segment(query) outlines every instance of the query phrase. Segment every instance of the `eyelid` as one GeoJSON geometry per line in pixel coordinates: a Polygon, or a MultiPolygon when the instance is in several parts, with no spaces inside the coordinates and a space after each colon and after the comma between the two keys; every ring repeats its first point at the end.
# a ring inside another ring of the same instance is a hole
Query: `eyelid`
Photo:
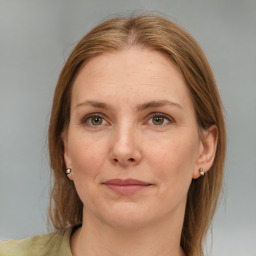
{"type": "MultiPolygon", "coordinates": [[[[170,116],[161,112],[154,112],[152,113],[151,113],[148,115],[148,119],[147,123],[151,118],[156,117],[162,117],[166,119],[171,123],[175,122],[175,120],[170,116]]],[[[161,126],[165,126],[163,125],[158,125],[161,126]]]]}
{"type": "MultiPolygon", "coordinates": [[[[170,123],[172,123],[176,121],[170,116],[161,112],[153,112],[148,115],[147,116],[147,122],[154,117],[162,117],[166,119],[170,123]]],[[[98,112],[94,112],[86,115],[82,118],[81,119],[81,123],[84,124],[89,124],[87,123],[89,119],[89,118],[97,116],[101,118],[106,122],[108,122],[104,114],[98,112]]],[[[161,126],[167,125],[169,124],[165,124],[163,125],[158,125],[161,126]]],[[[101,126],[103,125],[98,125],[101,126]]]]}
{"type": "Polygon", "coordinates": [[[87,123],[89,119],[89,118],[94,117],[96,116],[101,118],[105,120],[105,122],[107,122],[104,114],[96,112],[92,113],[86,115],[81,119],[81,123],[84,124],[89,124],[87,123]]]}

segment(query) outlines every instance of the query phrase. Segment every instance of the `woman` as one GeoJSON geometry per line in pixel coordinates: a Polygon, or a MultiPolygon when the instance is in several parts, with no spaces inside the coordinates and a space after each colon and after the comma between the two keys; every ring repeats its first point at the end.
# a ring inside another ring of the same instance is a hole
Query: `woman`
{"type": "Polygon", "coordinates": [[[0,251],[2,256],[17,252],[21,255],[104,255],[141,255],[180,255],[193,256],[203,255],[203,242],[215,210],[222,184],[226,143],[224,122],[221,101],[210,67],[201,49],[190,35],[172,22],[157,16],[143,15],[137,17],[112,19],[102,23],[85,36],[74,49],[61,72],[55,93],[49,129],[49,147],[51,166],[54,176],[49,212],[50,219],[56,231],[55,233],[40,235],[20,241],[9,241],[2,243],[0,251]]]}

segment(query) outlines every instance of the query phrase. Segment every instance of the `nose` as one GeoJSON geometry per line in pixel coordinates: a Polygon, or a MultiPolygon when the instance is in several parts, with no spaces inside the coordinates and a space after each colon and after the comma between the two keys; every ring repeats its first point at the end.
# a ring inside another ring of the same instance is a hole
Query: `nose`
{"type": "Polygon", "coordinates": [[[138,133],[135,128],[134,128],[130,125],[123,125],[122,127],[118,127],[114,132],[112,139],[110,154],[110,158],[113,164],[123,166],[121,167],[126,167],[138,165],[141,162],[142,158],[142,154],[141,149],[139,144],[139,140],[137,134],[138,133]]]}

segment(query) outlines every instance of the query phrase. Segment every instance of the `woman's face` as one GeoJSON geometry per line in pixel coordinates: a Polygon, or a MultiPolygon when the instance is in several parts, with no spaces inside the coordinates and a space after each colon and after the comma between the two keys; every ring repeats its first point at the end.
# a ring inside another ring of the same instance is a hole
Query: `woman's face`
{"type": "Polygon", "coordinates": [[[148,225],[167,218],[175,220],[176,216],[183,216],[185,208],[187,192],[192,179],[198,177],[203,146],[199,138],[195,114],[192,102],[182,75],[174,64],[164,56],[156,51],[140,48],[132,48],[110,53],[105,53],[89,61],[78,74],[73,87],[71,103],[71,115],[69,128],[63,136],[65,147],[65,160],[67,168],[71,168],[73,172],[69,176],[74,182],[78,194],[84,205],[84,213],[87,219],[93,219],[109,225],[129,228],[148,225]]]}

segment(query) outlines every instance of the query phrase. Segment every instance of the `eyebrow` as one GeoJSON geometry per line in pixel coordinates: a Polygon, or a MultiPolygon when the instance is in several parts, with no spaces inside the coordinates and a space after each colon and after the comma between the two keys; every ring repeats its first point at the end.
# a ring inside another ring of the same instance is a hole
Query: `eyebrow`
{"type": "MultiPolygon", "coordinates": [[[[137,108],[138,111],[143,111],[147,109],[159,107],[162,107],[168,105],[173,106],[182,109],[184,108],[179,104],[168,100],[161,100],[159,101],[152,101],[138,105],[137,108]]],[[[76,105],[75,108],[75,109],[79,107],[88,105],[96,108],[103,109],[111,109],[112,107],[107,104],[103,102],[93,101],[94,100],[89,100],[84,102],[83,102],[76,105]]]]}
{"type": "Polygon", "coordinates": [[[163,100],[159,101],[153,101],[139,105],[138,105],[137,109],[139,110],[137,111],[141,111],[151,108],[158,107],[162,107],[168,105],[180,108],[180,109],[184,109],[183,108],[180,104],[167,100],[163,100]]]}
{"type": "Polygon", "coordinates": [[[83,102],[76,105],[75,108],[75,109],[79,107],[88,105],[96,108],[104,109],[108,109],[110,108],[106,103],[102,102],[95,101],[89,100],[84,102],[83,102]]]}

